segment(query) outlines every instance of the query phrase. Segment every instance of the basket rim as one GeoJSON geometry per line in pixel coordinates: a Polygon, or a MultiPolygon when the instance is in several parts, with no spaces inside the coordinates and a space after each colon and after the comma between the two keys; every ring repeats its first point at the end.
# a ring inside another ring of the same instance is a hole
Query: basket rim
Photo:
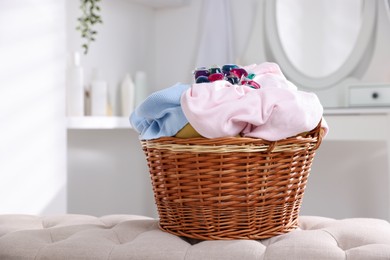
{"type": "Polygon", "coordinates": [[[210,138],[201,137],[191,138],[163,137],[150,140],[141,140],[141,143],[144,149],[160,149],[169,150],[175,152],[186,152],[209,153],[226,153],[241,152],[245,153],[258,152],[296,152],[309,149],[316,150],[322,141],[325,132],[323,128],[321,128],[321,121],[314,129],[308,132],[276,141],[268,141],[260,138],[242,137],[232,137],[210,138]]]}

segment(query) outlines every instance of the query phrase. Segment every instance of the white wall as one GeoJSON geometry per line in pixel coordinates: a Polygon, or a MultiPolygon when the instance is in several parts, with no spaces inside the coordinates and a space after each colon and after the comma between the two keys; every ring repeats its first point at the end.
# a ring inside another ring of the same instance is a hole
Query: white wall
{"type": "Polygon", "coordinates": [[[53,0],[44,0],[38,1],[24,0],[12,1],[0,1],[0,134],[0,214],[9,213],[50,214],[66,212],[66,146],[65,117],[65,103],[64,99],[65,81],[64,73],[65,69],[65,1],[53,0]]]}
{"type": "Polygon", "coordinates": [[[367,70],[362,78],[363,82],[390,82],[390,53],[389,49],[390,43],[390,10],[386,10],[384,3],[386,0],[378,1],[378,11],[377,15],[378,27],[377,26],[378,31],[375,36],[375,47],[374,47],[372,59],[368,61],[370,65],[368,66],[367,70]]]}

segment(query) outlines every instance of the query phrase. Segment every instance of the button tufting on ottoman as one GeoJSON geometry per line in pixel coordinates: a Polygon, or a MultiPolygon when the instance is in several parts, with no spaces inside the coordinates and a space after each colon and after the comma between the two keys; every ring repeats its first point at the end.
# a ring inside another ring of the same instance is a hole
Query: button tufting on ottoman
{"type": "Polygon", "coordinates": [[[299,217],[300,227],[290,233],[259,241],[251,240],[209,241],[203,241],[181,238],[159,230],[157,220],[141,216],[127,215],[111,215],[98,218],[84,215],[67,215],[42,217],[26,215],[0,215],[0,259],[98,259],[151,259],[166,260],[233,259],[255,260],[268,259],[365,259],[390,259],[390,224],[384,220],[374,219],[351,219],[337,220],[320,217],[299,217]]]}

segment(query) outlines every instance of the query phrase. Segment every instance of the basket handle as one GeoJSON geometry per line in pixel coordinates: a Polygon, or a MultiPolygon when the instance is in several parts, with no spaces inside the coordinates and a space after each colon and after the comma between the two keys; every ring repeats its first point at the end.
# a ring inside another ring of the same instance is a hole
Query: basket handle
{"type": "Polygon", "coordinates": [[[322,126],[322,119],[321,119],[317,126],[311,131],[317,138],[317,142],[315,146],[312,148],[315,150],[317,150],[321,144],[324,136],[325,134],[325,130],[322,126]]]}

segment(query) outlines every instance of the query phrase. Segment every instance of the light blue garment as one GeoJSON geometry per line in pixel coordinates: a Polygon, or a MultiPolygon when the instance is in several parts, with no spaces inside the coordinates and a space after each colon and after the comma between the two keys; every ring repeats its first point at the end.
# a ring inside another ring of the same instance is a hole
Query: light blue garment
{"type": "Polygon", "coordinates": [[[181,106],[180,101],[182,93],[188,89],[191,85],[178,83],[173,86],[156,92],[152,94],[144,100],[144,102],[140,104],[130,116],[130,122],[133,128],[140,134],[139,138],[146,140],[159,138],[165,136],[173,136],[188,123],[188,121],[183,112],[181,106]]]}

